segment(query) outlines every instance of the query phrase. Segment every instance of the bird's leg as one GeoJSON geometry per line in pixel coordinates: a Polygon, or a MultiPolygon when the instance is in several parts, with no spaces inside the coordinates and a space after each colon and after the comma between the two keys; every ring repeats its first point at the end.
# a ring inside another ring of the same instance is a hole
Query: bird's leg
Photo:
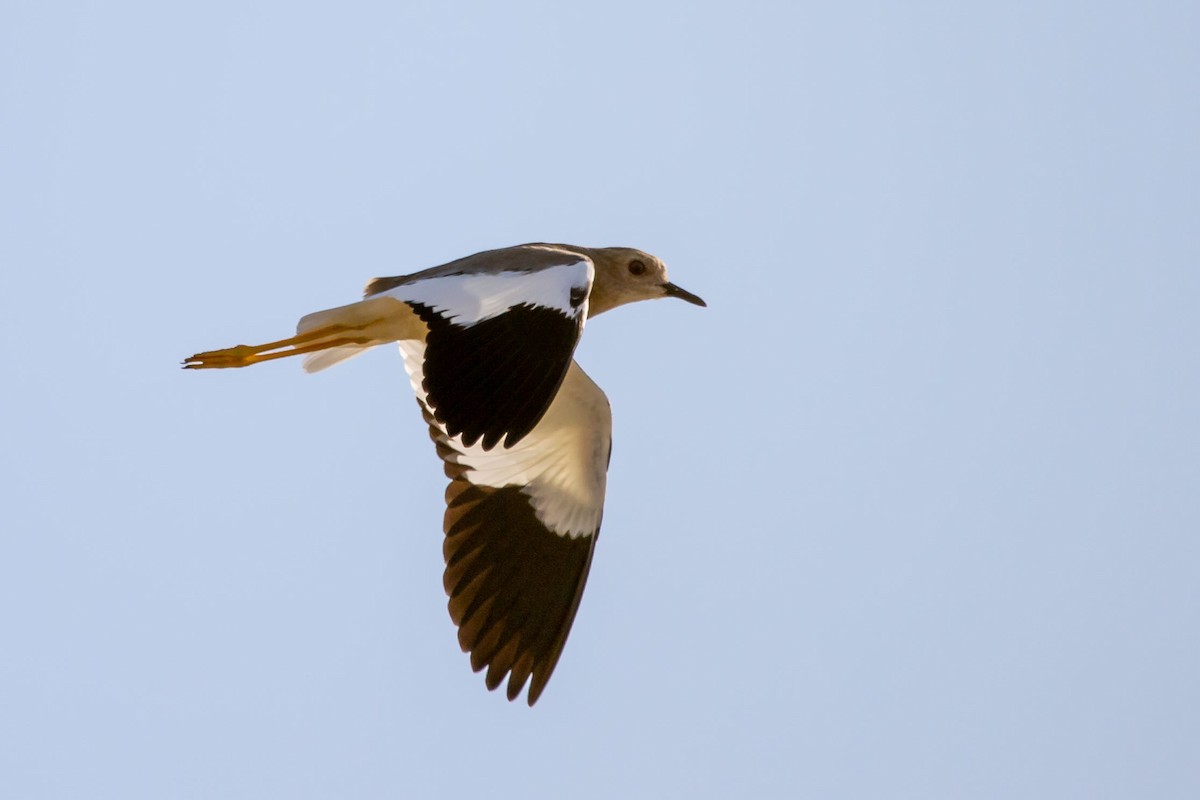
{"type": "Polygon", "coordinates": [[[240,345],[223,349],[198,353],[184,360],[183,365],[185,369],[240,368],[266,361],[309,353],[334,347],[366,344],[372,341],[368,336],[354,336],[354,331],[361,330],[361,326],[350,326],[335,324],[311,330],[286,339],[259,345],[240,345]]]}
{"type": "Polygon", "coordinates": [[[322,368],[375,345],[407,339],[424,340],[428,328],[408,304],[391,297],[373,297],[347,305],[308,314],[297,323],[297,334],[289,338],[254,346],[245,345],[199,353],[185,360],[184,367],[189,369],[236,368],[276,359],[311,353],[334,348],[346,348],[335,358],[305,366],[311,371],[322,368]]]}

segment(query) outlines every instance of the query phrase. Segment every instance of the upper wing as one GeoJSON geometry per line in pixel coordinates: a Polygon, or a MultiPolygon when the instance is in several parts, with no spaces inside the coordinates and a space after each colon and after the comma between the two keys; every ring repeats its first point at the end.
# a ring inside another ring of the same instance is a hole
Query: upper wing
{"type": "MultiPolygon", "coordinates": [[[[489,449],[450,434],[424,407],[431,434],[451,482],[446,492],[444,581],[451,617],[459,628],[459,641],[476,672],[487,666],[486,685],[494,690],[509,673],[507,696],[514,700],[532,675],[527,701],[533,706],[550,678],[566,640],[584,588],[600,526],[611,443],[611,416],[607,398],[573,360],[565,380],[539,424],[513,447],[489,449]]],[[[400,344],[414,386],[420,399],[422,344],[409,341],[400,344]]]]}
{"type": "Polygon", "coordinates": [[[507,448],[522,440],[538,423],[561,385],[585,322],[595,266],[587,256],[546,246],[522,246],[481,253],[410,276],[375,279],[367,286],[367,297],[389,296],[407,303],[428,328],[421,357],[422,382],[418,393],[427,408],[450,436],[461,436],[463,444],[490,450],[502,440],[507,448]]]}

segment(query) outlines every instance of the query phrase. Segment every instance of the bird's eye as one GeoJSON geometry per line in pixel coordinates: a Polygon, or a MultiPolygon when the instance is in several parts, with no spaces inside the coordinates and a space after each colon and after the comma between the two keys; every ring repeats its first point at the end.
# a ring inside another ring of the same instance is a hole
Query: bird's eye
{"type": "Polygon", "coordinates": [[[646,270],[646,266],[642,260],[634,260],[629,263],[628,268],[631,275],[638,276],[644,274],[646,270]]]}

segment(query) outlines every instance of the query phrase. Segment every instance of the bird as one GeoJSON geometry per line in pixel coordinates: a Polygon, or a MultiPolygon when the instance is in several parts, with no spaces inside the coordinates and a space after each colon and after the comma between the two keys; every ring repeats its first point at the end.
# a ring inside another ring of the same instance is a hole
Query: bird
{"type": "Polygon", "coordinates": [[[508,678],[506,697],[515,701],[528,681],[527,703],[532,707],[541,696],[559,660],[580,603],[600,529],[611,449],[612,418],[608,398],[573,358],[586,323],[595,316],[630,302],[670,297],[703,307],[706,301],[671,282],[662,259],[627,246],[594,248],[562,244],[532,243],[484,251],[408,275],[370,279],[361,300],[301,317],[293,337],[258,345],[242,345],[198,353],[184,360],[184,369],[240,368],[281,358],[304,356],[305,371],[317,372],[382,344],[397,343],[421,412],[449,480],[443,524],[444,586],[459,643],[476,673],[486,669],[485,685],[493,691],[508,678]]]}

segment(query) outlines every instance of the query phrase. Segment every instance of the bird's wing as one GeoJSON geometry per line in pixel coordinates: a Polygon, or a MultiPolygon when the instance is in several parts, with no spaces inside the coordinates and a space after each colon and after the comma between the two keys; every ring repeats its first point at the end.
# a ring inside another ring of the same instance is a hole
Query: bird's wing
{"type": "Polygon", "coordinates": [[[450,436],[459,436],[468,447],[480,442],[486,451],[501,442],[511,448],[532,430],[549,406],[565,376],[586,319],[594,271],[593,262],[583,255],[546,246],[526,246],[486,252],[414,275],[373,280],[367,287],[368,298],[391,297],[407,303],[427,327],[421,365],[423,403],[450,436]]]}
{"type": "MultiPolygon", "coordinates": [[[[494,690],[509,674],[507,696],[513,700],[532,676],[527,702],[533,706],[553,672],[572,624],[585,584],[601,522],[611,441],[611,414],[606,396],[573,360],[565,379],[544,416],[532,431],[512,447],[487,449],[450,434],[422,402],[430,432],[451,482],[446,492],[444,581],[451,617],[459,629],[459,642],[476,672],[487,666],[486,685],[494,690]]],[[[421,399],[422,344],[409,341],[400,344],[415,389],[421,399]]]]}

